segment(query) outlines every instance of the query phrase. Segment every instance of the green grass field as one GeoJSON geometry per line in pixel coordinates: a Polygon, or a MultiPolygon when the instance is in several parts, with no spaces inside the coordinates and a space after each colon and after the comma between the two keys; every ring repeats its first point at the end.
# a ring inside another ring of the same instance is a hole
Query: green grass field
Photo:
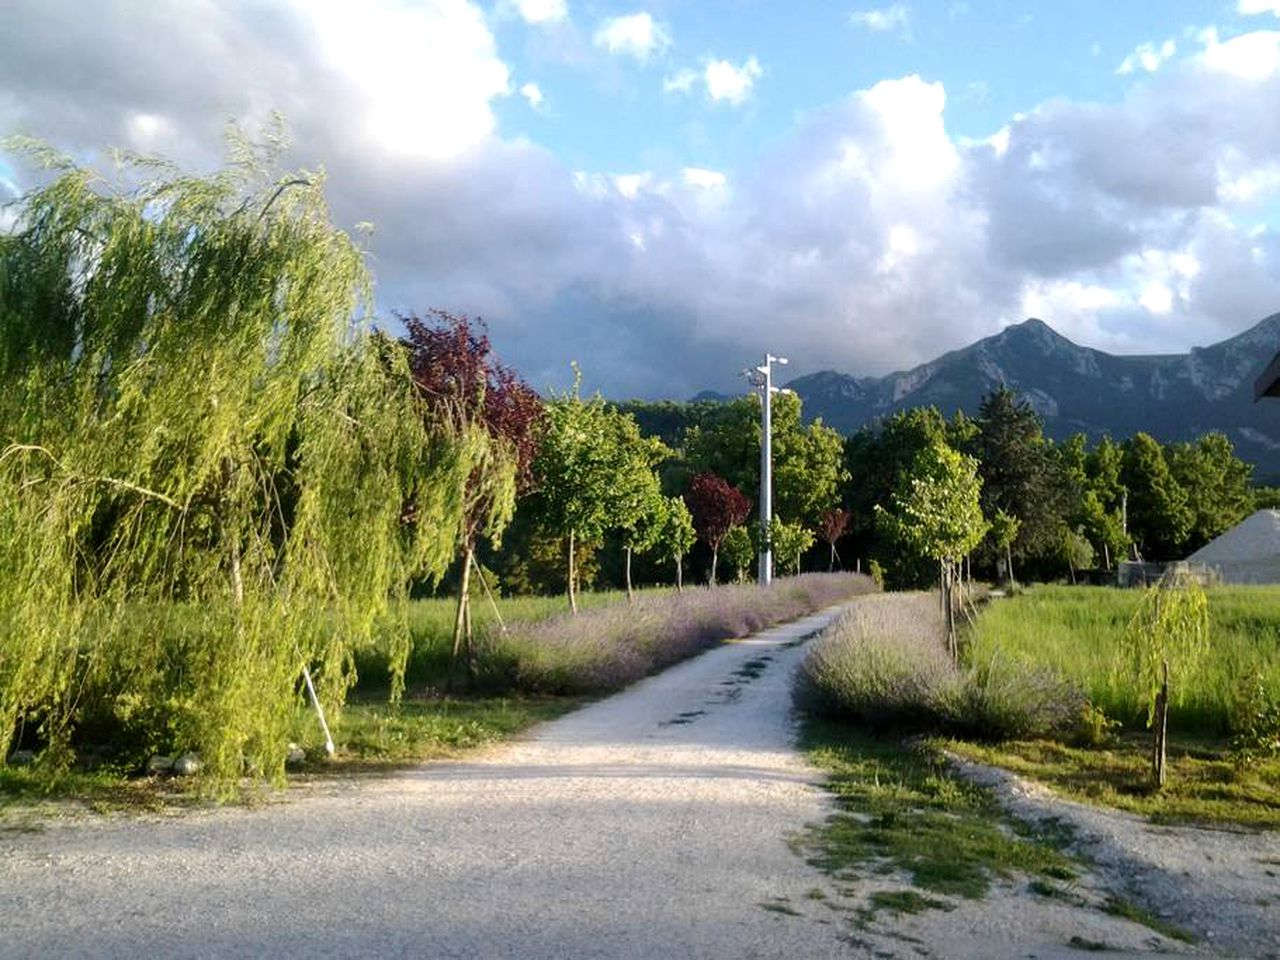
{"type": "Polygon", "coordinates": [[[948,748],[977,761],[1000,765],[1082,800],[1129,810],[1157,821],[1238,824],[1267,828],[1280,827],[1280,758],[1262,759],[1247,770],[1234,766],[1226,751],[1240,681],[1257,671],[1273,696],[1280,696],[1280,587],[1218,587],[1209,589],[1210,653],[1194,673],[1173,676],[1170,716],[1169,781],[1162,791],[1151,790],[1147,717],[1118,655],[1127,626],[1141,599],[1140,591],[1109,588],[1038,586],[1010,598],[993,601],[982,611],[965,652],[971,659],[1004,658],[1050,667],[1075,683],[1107,714],[1125,724],[1120,736],[1105,745],[1089,747],[1045,740],[986,743],[946,742],[948,748]]]}
{"type": "MultiPolygon", "coordinates": [[[[967,655],[977,663],[992,658],[1009,658],[1052,668],[1079,684],[1092,701],[1129,728],[1140,728],[1145,720],[1131,679],[1124,673],[1118,655],[1125,631],[1141,597],[1140,591],[1098,587],[1037,586],[1011,598],[994,600],[984,609],[971,635],[967,655]]],[[[1212,587],[1208,592],[1210,617],[1210,654],[1193,674],[1173,677],[1170,729],[1212,737],[1224,736],[1229,730],[1233,700],[1242,680],[1256,670],[1262,673],[1270,690],[1280,692],[1280,587],[1231,587],[1212,587]]]]}

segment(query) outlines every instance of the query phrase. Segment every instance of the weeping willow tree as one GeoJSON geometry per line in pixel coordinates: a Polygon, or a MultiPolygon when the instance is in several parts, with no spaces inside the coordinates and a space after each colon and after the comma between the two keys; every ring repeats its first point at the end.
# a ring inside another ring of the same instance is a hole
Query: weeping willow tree
{"type": "Polygon", "coordinates": [[[126,160],[119,175],[105,178],[37,146],[26,146],[52,170],[48,184],[19,201],[17,229],[0,240],[0,758],[18,735],[36,732],[49,763],[67,759],[77,724],[106,722],[156,748],[199,750],[206,770],[219,777],[280,774],[303,667],[311,667],[322,703],[336,711],[353,679],[353,650],[382,630],[397,638],[394,696],[409,652],[403,600],[411,577],[439,577],[453,555],[474,444],[448,429],[405,429],[423,416],[401,348],[368,332],[371,281],[357,245],[330,222],[319,174],[273,175],[276,152],[232,135],[228,166],[211,176],[191,177],[155,160],[126,160]]]}

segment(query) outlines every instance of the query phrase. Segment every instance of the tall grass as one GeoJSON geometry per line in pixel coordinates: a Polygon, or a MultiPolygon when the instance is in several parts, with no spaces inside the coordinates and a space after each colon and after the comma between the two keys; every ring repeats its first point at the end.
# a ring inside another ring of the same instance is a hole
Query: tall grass
{"type": "MultiPolygon", "coordinates": [[[[1141,726],[1146,714],[1139,706],[1136,685],[1123,669],[1120,643],[1140,600],[1140,592],[1101,587],[1041,587],[990,604],[982,613],[967,649],[967,657],[976,662],[1002,661],[1049,668],[1080,686],[1096,706],[1128,725],[1141,726]]],[[[1210,653],[1193,673],[1172,677],[1170,723],[1176,730],[1222,736],[1230,727],[1234,700],[1243,680],[1258,672],[1269,690],[1280,691],[1280,588],[1261,586],[1223,586],[1209,589],[1210,653]]]]}
{"type": "Polygon", "coordinates": [[[655,671],[718,644],[817,611],[842,600],[879,589],[868,576],[816,573],[777,580],[769,586],[739,585],[687,589],[682,592],[644,595],[633,604],[615,604],[573,616],[562,615],[547,620],[517,624],[504,633],[489,631],[486,647],[486,661],[500,672],[496,679],[519,690],[558,694],[614,691],[655,671]]]}

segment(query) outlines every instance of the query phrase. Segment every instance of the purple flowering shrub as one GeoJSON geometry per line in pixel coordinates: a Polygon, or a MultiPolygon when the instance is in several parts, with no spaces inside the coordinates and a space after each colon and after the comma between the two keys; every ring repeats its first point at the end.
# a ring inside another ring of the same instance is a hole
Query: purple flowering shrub
{"type": "Polygon", "coordinates": [[[742,637],[878,589],[870,578],[862,575],[813,573],[779,580],[764,588],[749,584],[686,588],[681,592],[640,596],[634,604],[620,604],[513,626],[505,633],[491,632],[487,638],[486,660],[502,666],[505,681],[522,690],[558,694],[607,692],[621,688],[663,668],[726,641],[742,637]]]}
{"type": "Polygon", "coordinates": [[[1048,736],[1067,730],[1078,716],[1083,700],[1077,688],[1050,671],[1031,669],[994,657],[982,663],[956,665],[947,651],[944,622],[937,593],[889,593],[861,599],[814,644],[797,675],[796,702],[808,712],[828,718],[850,721],[876,729],[926,730],[987,739],[1048,736]]]}

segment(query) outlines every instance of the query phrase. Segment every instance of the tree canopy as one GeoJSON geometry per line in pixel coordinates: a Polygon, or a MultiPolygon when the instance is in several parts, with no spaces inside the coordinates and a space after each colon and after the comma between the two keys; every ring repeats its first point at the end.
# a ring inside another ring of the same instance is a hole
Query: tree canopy
{"type": "Polygon", "coordinates": [[[336,708],[352,678],[351,652],[378,624],[403,623],[403,598],[413,576],[440,576],[452,554],[462,520],[461,488],[476,451],[445,422],[428,431],[403,429],[422,418],[404,357],[396,344],[368,335],[369,281],[361,252],[329,219],[318,174],[272,174],[272,156],[233,138],[231,165],[208,177],[191,177],[156,162],[126,166],[124,186],[45,151],[54,179],[19,203],[17,230],[0,244],[0,753],[20,718],[37,718],[50,745],[67,742],[79,690],[104,690],[119,725],[176,749],[198,749],[208,770],[229,778],[249,769],[278,775],[299,671],[311,664],[323,699],[336,708]]]}

